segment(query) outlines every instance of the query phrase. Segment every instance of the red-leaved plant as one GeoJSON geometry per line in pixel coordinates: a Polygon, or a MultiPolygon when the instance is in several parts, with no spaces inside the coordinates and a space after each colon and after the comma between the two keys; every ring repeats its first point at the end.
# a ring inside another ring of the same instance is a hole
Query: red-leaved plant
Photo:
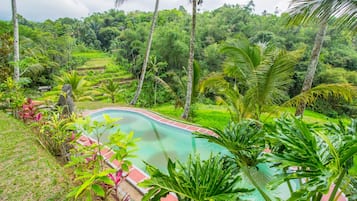
{"type": "Polygon", "coordinates": [[[32,121],[40,121],[42,117],[42,114],[39,112],[38,112],[36,107],[32,99],[31,98],[27,98],[26,102],[23,104],[21,110],[19,111],[19,115],[21,119],[25,122],[32,121]]]}

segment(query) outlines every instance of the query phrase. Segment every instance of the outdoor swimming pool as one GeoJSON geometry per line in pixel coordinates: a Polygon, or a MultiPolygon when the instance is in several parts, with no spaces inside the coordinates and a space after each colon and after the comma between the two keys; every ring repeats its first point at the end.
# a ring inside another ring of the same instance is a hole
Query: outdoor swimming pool
{"type": "MultiPolygon", "coordinates": [[[[162,170],[166,169],[168,158],[174,160],[185,161],[190,153],[199,153],[202,159],[207,159],[211,152],[215,154],[223,153],[224,154],[228,153],[225,149],[204,139],[198,139],[194,137],[191,132],[178,128],[161,123],[147,117],[141,114],[129,111],[117,110],[106,110],[91,114],[91,119],[97,121],[103,121],[103,114],[106,114],[113,118],[119,118],[120,130],[125,133],[129,133],[130,131],[134,131],[134,137],[141,139],[137,144],[139,149],[136,153],[137,157],[132,160],[135,165],[140,169],[145,170],[144,161],[157,167],[162,170]]],[[[103,136],[101,141],[107,141],[108,136],[103,136]]]]}
{"type": "MultiPolygon", "coordinates": [[[[229,152],[221,146],[211,143],[204,139],[198,139],[189,131],[162,123],[136,112],[116,109],[108,109],[90,114],[92,120],[97,121],[104,121],[103,114],[106,114],[113,118],[120,118],[119,122],[121,131],[125,133],[134,132],[134,137],[141,139],[137,144],[138,150],[136,153],[137,157],[132,160],[133,164],[141,170],[145,171],[145,164],[141,161],[145,161],[164,171],[166,171],[167,162],[169,157],[173,160],[178,160],[183,162],[187,160],[189,154],[194,153],[199,153],[202,159],[207,159],[211,153],[216,154],[229,154],[229,152]]],[[[268,182],[273,176],[273,171],[265,164],[259,164],[259,171],[254,172],[254,177],[264,183],[268,182]]],[[[289,197],[289,191],[287,185],[281,185],[278,189],[271,193],[283,199],[283,200],[289,197]]],[[[257,191],[243,197],[247,200],[257,201],[264,200],[257,191]]],[[[252,188],[252,185],[247,182],[244,178],[238,185],[245,188],[252,188]]],[[[101,141],[104,142],[108,141],[108,136],[103,135],[101,141]]]]}

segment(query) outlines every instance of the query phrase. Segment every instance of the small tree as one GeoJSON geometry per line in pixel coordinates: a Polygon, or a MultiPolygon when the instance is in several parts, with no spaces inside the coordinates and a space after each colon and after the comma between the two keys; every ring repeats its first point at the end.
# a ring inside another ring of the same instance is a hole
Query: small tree
{"type": "Polygon", "coordinates": [[[76,123],[77,124],[79,133],[83,135],[89,135],[96,140],[89,140],[89,146],[76,146],[77,148],[73,150],[74,154],[71,155],[71,162],[67,165],[75,168],[76,179],[80,184],[76,187],[66,196],[77,199],[81,197],[91,200],[95,200],[99,198],[106,200],[112,194],[116,200],[119,200],[119,183],[125,179],[123,172],[129,172],[129,168],[131,165],[130,158],[135,157],[132,153],[136,151],[136,145],[137,139],[133,139],[134,133],[126,134],[121,132],[117,123],[118,119],[113,119],[106,115],[103,115],[104,121],[91,121],[90,118],[82,119],[78,119],[76,123]],[[114,153],[110,160],[116,160],[120,163],[118,169],[110,167],[106,167],[105,163],[106,159],[102,156],[102,152],[106,147],[106,146],[114,151],[114,153]],[[109,142],[104,144],[102,143],[104,136],[109,136],[110,133],[109,142]]]}
{"type": "Polygon", "coordinates": [[[259,119],[262,112],[267,111],[268,107],[278,103],[282,103],[289,98],[287,92],[291,82],[294,68],[301,54],[301,50],[290,52],[272,47],[257,44],[253,44],[246,38],[239,38],[239,40],[234,40],[223,46],[221,51],[226,54],[226,59],[223,65],[223,73],[211,73],[201,84],[201,92],[207,89],[211,89],[216,94],[217,102],[228,105],[233,121],[240,121],[245,118],[250,118],[259,119]]]}
{"type": "Polygon", "coordinates": [[[112,103],[115,103],[115,96],[121,91],[120,86],[120,84],[116,83],[111,79],[102,84],[100,90],[105,96],[110,97],[112,103]]]}

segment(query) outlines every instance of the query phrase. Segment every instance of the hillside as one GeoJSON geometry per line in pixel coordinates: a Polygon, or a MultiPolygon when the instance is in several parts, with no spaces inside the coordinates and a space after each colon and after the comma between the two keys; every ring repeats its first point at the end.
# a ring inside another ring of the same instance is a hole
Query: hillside
{"type": "Polygon", "coordinates": [[[0,200],[65,200],[65,196],[69,191],[71,184],[70,179],[63,167],[60,166],[55,158],[39,144],[31,130],[21,122],[12,118],[0,111],[0,173],[0,200]]]}

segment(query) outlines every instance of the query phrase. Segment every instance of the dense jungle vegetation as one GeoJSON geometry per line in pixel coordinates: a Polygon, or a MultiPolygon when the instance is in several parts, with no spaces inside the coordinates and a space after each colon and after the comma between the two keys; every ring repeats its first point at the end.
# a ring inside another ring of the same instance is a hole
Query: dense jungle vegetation
{"type": "MultiPolygon", "coordinates": [[[[115,105],[136,105],[177,118],[183,108],[182,119],[208,127],[213,131],[212,135],[194,133],[196,138],[203,138],[224,148],[229,154],[223,155],[217,154],[203,160],[199,154],[187,156],[187,161],[168,160],[167,173],[146,162],[146,171],[151,177],[138,184],[147,189],[147,193],[143,195],[142,200],[159,200],[173,191],[179,200],[238,200],[255,190],[261,200],[335,200],[346,195],[350,199],[356,199],[357,122],[356,91],[357,80],[356,1],[314,1],[311,8],[298,0],[292,1],[292,9],[289,13],[255,14],[253,0],[244,6],[238,5],[225,5],[215,10],[196,13],[196,6],[202,4],[203,0],[192,0],[192,13],[183,7],[158,12],[126,12],[113,9],[102,13],[96,13],[81,19],[62,18],[54,21],[33,22],[17,15],[13,0],[13,22],[0,21],[0,108],[22,120],[23,124],[2,113],[0,125],[4,128],[0,134],[6,137],[6,141],[0,143],[1,147],[11,146],[28,135],[16,135],[22,132],[21,126],[32,125],[32,138],[28,140],[30,148],[41,146],[72,170],[74,183],[53,179],[52,184],[58,181],[64,185],[57,192],[72,190],[65,196],[47,193],[46,197],[64,199],[108,200],[110,196],[117,201],[122,195],[119,185],[126,177],[132,165],[130,159],[135,156],[137,138],[133,134],[121,133],[117,120],[103,114],[104,121],[100,122],[77,116],[83,110],[115,105]],[[259,168],[265,164],[275,172],[270,178],[259,168]],[[279,189],[283,184],[288,197],[280,197],[279,189]],[[301,115],[312,116],[322,121],[314,122],[301,115]],[[296,106],[295,117],[280,114],[284,112],[292,113],[296,106]],[[244,178],[249,184],[241,187],[239,181],[244,178]],[[105,145],[101,140],[103,136],[109,136],[105,145]],[[143,89],[139,98],[140,87],[142,82],[143,89]],[[6,129],[10,126],[21,130],[6,129]],[[73,111],[73,100],[77,106],[73,111]],[[85,135],[95,136],[88,139],[85,135]]],[[[16,157],[10,155],[2,159],[10,168],[27,154],[17,151],[16,157]]],[[[7,179],[2,185],[8,187],[12,180],[19,181],[20,186],[28,186],[20,174],[7,179]]],[[[23,198],[16,189],[7,188],[1,192],[7,197],[23,198]]],[[[25,173],[36,169],[30,164],[25,164],[25,173]]],[[[43,172],[58,177],[52,170],[46,171],[46,164],[43,172]]],[[[121,200],[130,200],[127,193],[121,200]]],[[[117,0],[115,4],[122,4],[125,0],[117,0]]],[[[34,197],[41,195],[40,187],[34,197]]],[[[40,181],[41,172],[37,172],[40,181]]]]}
{"type": "MultiPolygon", "coordinates": [[[[20,56],[21,82],[30,96],[36,96],[39,86],[51,86],[55,88],[59,83],[55,77],[71,70],[77,70],[93,57],[111,57],[113,61],[97,65],[105,65],[110,72],[118,71],[131,73],[126,75],[127,80],[139,78],[146,46],[146,41],[153,13],[139,11],[127,13],[113,9],[103,13],[95,13],[88,17],[81,19],[62,18],[54,21],[35,22],[29,21],[22,17],[19,18],[20,30],[20,56]]],[[[253,13],[254,5],[241,6],[237,5],[226,5],[215,10],[198,13],[195,53],[196,63],[200,70],[199,80],[203,80],[214,72],[221,72],[228,64],[222,47],[246,37],[251,44],[255,43],[288,51],[299,51],[300,57],[290,78],[289,86],[281,97],[278,103],[282,103],[300,93],[314,40],[318,27],[314,24],[294,26],[287,26],[286,14],[277,15],[265,13],[258,15],[253,13]]],[[[178,9],[160,11],[152,44],[148,72],[139,104],[146,107],[169,102],[174,102],[178,107],[183,105],[185,94],[185,87],[190,34],[190,14],[182,7],[178,9]],[[151,97],[155,93],[155,99],[151,97]]],[[[313,85],[337,83],[346,83],[357,84],[357,38],[349,30],[338,27],[330,26],[326,35],[313,85]]],[[[0,73],[0,82],[4,83],[7,77],[12,75],[12,65],[11,61],[12,49],[12,23],[1,20],[0,33],[1,48],[0,57],[1,68],[0,73]]],[[[309,109],[335,117],[341,115],[355,116],[357,111],[355,107],[355,100],[351,104],[339,98],[331,98],[327,100],[319,100],[309,109]]],[[[136,80],[126,85],[115,101],[128,103],[134,94],[136,80]]],[[[216,93],[212,90],[205,90],[205,97],[199,94],[197,102],[214,104],[216,93]]],[[[93,77],[88,80],[88,75],[95,74],[95,69],[90,69],[80,75],[87,75],[87,81],[93,82],[93,77]]],[[[105,77],[104,74],[101,83],[105,83],[105,79],[114,79],[115,75],[105,77]]],[[[91,95],[93,99],[103,99],[103,97],[91,95]]]]}

